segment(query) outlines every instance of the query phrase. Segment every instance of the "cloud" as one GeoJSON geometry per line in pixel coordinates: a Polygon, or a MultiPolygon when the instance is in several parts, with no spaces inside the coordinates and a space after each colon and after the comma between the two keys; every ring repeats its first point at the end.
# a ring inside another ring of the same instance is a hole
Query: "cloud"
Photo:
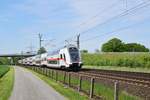
{"type": "MultiPolygon", "coordinates": [[[[35,42],[32,44],[37,45],[37,36],[35,40],[34,37],[35,39],[35,34],[39,33],[48,34],[46,38],[52,38],[56,39],[56,42],[59,42],[78,33],[82,32],[89,29],[94,29],[97,31],[91,31],[89,32],[93,34],[83,35],[85,39],[98,34],[103,33],[110,32],[108,31],[114,30],[122,26],[134,23],[148,19],[149,19],[150,12],[149,8],[141,10],[132,15],[132,14],[122,18],[118,18],[117,21],[108,21],[108,24],[102,25],[100,24],[102,23],[117,15],[126,10],[124,2],[124,0],[23,0],[25,1],[16,2],[12,2],[9,7],[5,8],[4,13],[1,13],[0,19],[1,25],[5,28],[0,29],[7,32],[4,33],[14,33],[14,36],[18,34],[19,34],[21,39],[23,40],[21,42],[25,45],[29,45],[31,41],[35,42]],[[7,25],[4,24],[7,23],[7,25]],[[11,31],[9,30],[12,29],[11,31]]],[[[134,0],[130,1],[128,0],[128,8],[129,8],[138,4],[142,2],[142,0],[134,0]]],[[[88,44],[93,44],[97,43],[95,39],[94,41],[90,41],[82,47],[88,47],[88,44]]],[[[108,40],[109,37],[104,38],[108,40]]],[[[15,44],[17,45],[18,40],[15,44]]],[[[95,45],[95,49],[96,47],[98,45],[95,45]]]]}
{"type": "Polygon", "coordinates": [[[89,0],[72,0],[70,4],[72,8],[73,10],[74,8],[74,13],[76,13],[81,19],[76,23],[78,23],[77,27],[79,27],[79,30],[77,31],[81,31],[80,32],[94,27],[99,24],[104,22],[104,21],[109,19],[116,14],[117,14],[121,11],[120,10],[119,8],[123,5],[116,5],[121,2],[117,0],[110,0],[112,1],[108,0],[91,0],[93,1],[89,0]],[[116,12],[118,13],[113,13],[116,12]]]}
{"type": "MultiPolygon", "coordinates": [[[[91,0],[81,0],[83,1],[77,0],[72,0],[71,3],[72,8],[73,8],[75,13],[78,14],[81,19],[80,22],[77,27],[79,28],[78,32],[83,32],[89,29],[93,29],[97,26],[101,26],[101,23],[104,25],[103,23],[107,22],[109,23],[113,23],[109,19],[113,18],[115,16],[119,15],[121,13],[126,11],[126,10],[138,5],[138,4],[143,3],[141,0],[137,0],[129,1],[127,3],[127,9],[125,3],[126,2],[115,0],[91,0]]],[[[133,12],[131,13],[137,13],[134,15],[135,14],[130,14],[126,17],[118,18],[120,21],[121,24],[123,20],[126,24],[140,22],[138,21],[142,21],[149,17],[147,12],[139,15],[139,13],[133,12]]],[[[149,11],[148,9],[145,11],[149,11]]],[[[104,24],[106,25],[108,24],[104,24]]],[[[142,11],[143,13],[143,10],[142,11]]]]}
{"type": "MultiPolygon", "coordinates": [[[[29,32],[27,33],[36,32],[45,32],[49,30],[50,29],[56,29],[53,27],[57,27],[60,31],[62,28],[61,28],[62,26],[65,30],[66,31],[70,29],[73,29],[73,32],[79,33],[89,29],[96,28],[94,27],[99,26],[106,21],[119,14],[125,11],[126,10],[124,2],[116,0],[91,0],[65,0],[67,8],[61,9],[60,5],[62,6],[62,4],[57,4],[59,3],[57,2],[53,3],[48,0],[43,1],[39,1],[33,0],[32,2],[28,2],[24,4],[17,6],[21,11],[34,15],[40,18],[36,21],[35,26],[27,27],[21,30],[27,31],[25,30],[29,29],[29,32]],[[71,14],[67,12],[63,12],[66,10],[69,11],[73,15],[67,15],[71,17],[69,19],[61,18],[64,15],[71,14]],[[59,16],[58,19],[54,19],[57,18],[54,16],[59,16]],[[53,15],[53,14],[55,15],[51,18],[50,16],[53,15]]],[[[144,15],[139,15],[139,13],[136,13],[133,17],[132,14],[122,18],[121,20],[124,21],[125,19],[125,23],[133,23],[137,22],[146,18],[148,18],[147,13],[143,14],[144,15]]],[[[134,0],[135,2],[132,1],[128,2],[128,9],[142,2],[139,0],[134,0]]],[[[60,34],[64,34],[63,31],[62,33],[58,33],[60,34]]],[[[116,27],[118,23],[116,23],[116,27]]],[[[107,22],[110,23],[112,22],[107,22]]]]}
{"type": "Polygon", "coordinates": [[[49,14],[49,13],[53,8],[52,4],[50,4],[49,0],[42,0],[44,1],[40,0],[25,0],[27,1],[18,4],[18,3],[13,5],[14,9],[18,12],[19,11],[30,15],[39,17],[44,18],[46,18],[49,14]]]}

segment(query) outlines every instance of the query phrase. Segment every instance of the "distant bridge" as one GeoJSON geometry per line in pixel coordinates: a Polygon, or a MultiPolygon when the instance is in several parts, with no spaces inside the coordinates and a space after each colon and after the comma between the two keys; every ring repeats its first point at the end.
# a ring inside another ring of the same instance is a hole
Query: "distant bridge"
{"type": "Polygon", "coordinates": [[[23,58],[35,56],[37,54],[25,53],[21,53],[19,54],[0,54],[0,57],[10,57],[11,61],[12,66],[13,65],[16,65],[15,58],[16,57],[20,57],[20,59],[24,59],[23,58]]]}
{"type": "Polygon", "coordinates": [[[0,54],[0,57],[28,57],[35,56],[37,54],[0,54]]]}

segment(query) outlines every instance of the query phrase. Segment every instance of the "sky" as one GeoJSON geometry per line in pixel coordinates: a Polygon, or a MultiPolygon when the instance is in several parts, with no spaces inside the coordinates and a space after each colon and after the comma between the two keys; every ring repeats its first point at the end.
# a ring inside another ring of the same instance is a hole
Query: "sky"
{"type": "Polygon", "coordinates": [[[81,49],[86,49],[90,51],[90,52],[94,52],[96,49],[100,49],[102,44],[113,38],[120,38],[123,42],[128,43],[133,42],[140,43],[144,45],[150,49],[150,39],[149,41],[150,33],[150,0],[1,0],[0,3],[0,54],[20,53],[22,51],[29,51],[32,46],[33,52],[37,50],[39,46],[38,35],[40,32],[43,36],[43,40],[42,45],[49,51],[50,51],[63,46],[68,43],[64,41],[66,40],[71,43],[75,44],[76,39],[76,35],[80,33],[80,37],[81,49]],[[117,16],[123,13],[126,14],[123,16],[117,16]]]}

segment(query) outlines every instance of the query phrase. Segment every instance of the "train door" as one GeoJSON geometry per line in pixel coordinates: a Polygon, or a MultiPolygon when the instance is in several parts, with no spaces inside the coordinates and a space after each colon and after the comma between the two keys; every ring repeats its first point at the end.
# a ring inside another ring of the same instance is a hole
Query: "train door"
{"type": "Polygon", "coordinates": [[[65,67],[65,63],[66,57],[64,53],[61,53],[60,56],[60,60],[59,61],[60,67],[65,67]]]}

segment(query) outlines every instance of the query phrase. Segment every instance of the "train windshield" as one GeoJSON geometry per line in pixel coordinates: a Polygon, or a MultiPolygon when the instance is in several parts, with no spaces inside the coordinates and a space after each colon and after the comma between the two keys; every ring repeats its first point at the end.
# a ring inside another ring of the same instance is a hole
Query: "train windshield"
{"type": "Polygon", "coordinates": [[[69,49],[70,55],[72,62],[78,62],[79,60],[79,52],[77,48],[73,47],[72,47],[70,48],[69,49]]]}

